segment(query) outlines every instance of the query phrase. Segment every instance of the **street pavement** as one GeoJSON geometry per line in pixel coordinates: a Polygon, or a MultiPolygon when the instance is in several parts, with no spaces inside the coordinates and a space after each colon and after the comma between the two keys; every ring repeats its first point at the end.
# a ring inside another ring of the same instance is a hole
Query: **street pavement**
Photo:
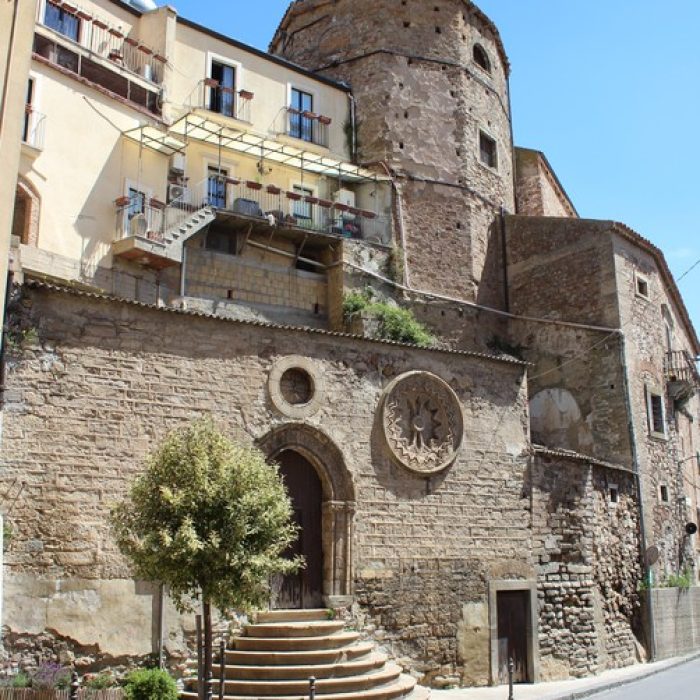
{"type": "MultiPolygon", "coordinates": [[[[668,698],[680,700],[700,697],[700,654],[689,657],[669,659],[649,664],[642,664],[606,672],[592,678],[525,685],[515,685],[514,700],[576,700],[580,698],[594,698],[598,700],[657,700],[668,698]]],[[[508,700],[508,686],[431,691],[431,700],[508,700]]]]}

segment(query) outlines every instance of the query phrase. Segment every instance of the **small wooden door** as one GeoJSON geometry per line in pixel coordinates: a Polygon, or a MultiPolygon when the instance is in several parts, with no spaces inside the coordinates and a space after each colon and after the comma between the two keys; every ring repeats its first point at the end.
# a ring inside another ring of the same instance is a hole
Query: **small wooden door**
{"type": "Polygon", "coordinates": [[[299,537],[288,551],[289,556],[302,555],[305,560],[305,565],[298,573],[282,577],[273,588],[272,606],[279,609],[308,608],[323,607],[322,494],[322,486],[316,470],[304,457],[293,451],[285,451],[277,457],[281,474],[291,498],[296,522],[300,529],[299,537]]]}
{"type": "Polygon", "coordinates": [[[529,591],[502,591],[497,593],[498,660],[499,682],[503,684],[508,683],[508,662],[511,657],[514,662],[514,683],[526,683],[530,681],[528,668],[527,625],[529,606],[529,591]]]}

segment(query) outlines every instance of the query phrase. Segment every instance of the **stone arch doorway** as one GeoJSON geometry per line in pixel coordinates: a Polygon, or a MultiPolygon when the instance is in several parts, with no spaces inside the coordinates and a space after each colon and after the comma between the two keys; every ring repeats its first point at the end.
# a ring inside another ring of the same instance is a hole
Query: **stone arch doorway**
{"type": "MultiPolygon", "coordinates": [[[[316,428],[303,424],[289,424],[275,429],[259,440],[258,445],[269,458],[279,464],[282,474],[292,474],[292,481],[288,482],[291,496],[294,502],[294,490],[306,487],[316,489],[315,496],[302,496],[308,503],[309,512],[307,516],[309,530],[298,545],[303,548],[316,547],[315,566],[320,566],[321,596],[310,593],[302,602],[303,607],[315,607],[319,601],[325,607],[342,607],[352,603],[352,546],[355,505],[354,487],[341,452],[329,437],[316,428]],[[320,517],[313,504],[317,499],[320,486],[320,517]]],[[[317,570],[310,569],[308,585],[318,585],[317,570]]]]}
{"type": "Polygon", "coordinates": [[[32,185],[23,177],[19,176],[16,189],[12,229],[12,235],[17,236],[22,244],[37,246],[38,242],[40,201],[38,194],[32,185]]]}

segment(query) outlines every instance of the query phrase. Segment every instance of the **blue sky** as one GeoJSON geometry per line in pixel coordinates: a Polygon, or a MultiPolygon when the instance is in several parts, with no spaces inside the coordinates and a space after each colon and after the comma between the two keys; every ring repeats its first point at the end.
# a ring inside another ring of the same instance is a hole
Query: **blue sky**
{"type": "MultiPolygon", "coordinates": [[[[512,99],[516,143],[545,152],[582,217],[620,220],[660,246],[676,279],[700,259],[700,224],[698,220],[700,148],[700,41],[696,32],[700,22],[699,0],[529,0],[482,0],[477,3],[499,26],[512,66],[512,99]]],[[[288,4],[287,0],[170,0],[181,15],[264,50],[288,4]]],[[[700,265],[678,282],[696,327],[700,334],[700,265]]]]}

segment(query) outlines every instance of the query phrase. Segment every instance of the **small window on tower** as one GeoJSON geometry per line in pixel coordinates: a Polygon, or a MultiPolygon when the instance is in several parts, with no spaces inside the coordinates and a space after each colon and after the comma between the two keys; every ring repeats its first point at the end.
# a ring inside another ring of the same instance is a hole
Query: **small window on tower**
{"type": "Polygon", "coordinates": [[[668,487],[665,485],[660,485],[660,500],[665,503],[669,502],[669,496],[668,487]]]}
{"type": "Polygon", "coordinates": [[[481,131],[479,136],[480,156],[481,162],[491,168],[496,169],[498,164],[497,151],[497,145],[495,140],[482,131],[481,131]]]}
{"type": "Polygon", "coordinates": [[[661,392],[647,388],[647,414],[649,431],[652,436],[666,438],[666,425],[664,399],[661,392]]]}
{"type": "Polygon", "coordinates": [[[645,299],[649,299],[649,284],[648,279],[637,273],[636,278],[636,294],[641,297],[645,299]]]}
{"type": "Polygon", "coordinates": [[[473,50],[473,58],[476,64],[480,66],[484,71],[491,72],[491,67],[490,61],[486,51],[480,44],[475,44],[473,50]]]}

